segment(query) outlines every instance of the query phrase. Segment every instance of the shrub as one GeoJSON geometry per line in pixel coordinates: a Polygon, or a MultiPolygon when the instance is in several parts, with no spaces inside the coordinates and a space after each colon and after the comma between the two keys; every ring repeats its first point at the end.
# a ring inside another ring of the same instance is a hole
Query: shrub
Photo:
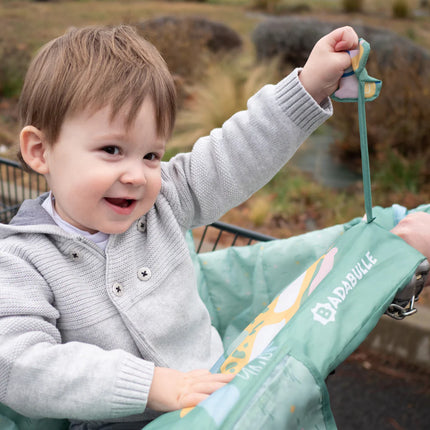
{"type": "Polygon", "coordinates": [[[394,18],[405,18],[409,17],[410,13],[409,6],[406,0],[395,0],[392,6],[392,13],[394,18]]]}
{"type": "Polygon", "coordinates": [[[175,77],[179,86],[178,91],[181,94],[184,90],[185,80],[192,81],[199,76],[207,65],[208,61],[206,45],[208,36],[201,32],[195,31],[189,21],[180,22],[166,17],[150,21],[137,25],[138,30],[141,34],[155,45],[165,60],[170,70],[175,77]]]}
{"type": "Polygon", "coordinates": [[[138,27],[144,35],[154,35],[163,37],[170,32],[174,33],[179,32],[179,36],[183,37],[185,36],[192,39],[195,38],[203,37],[204,41],[204,46],[210,51],[216,53],[222,51],[226,52],[233,50],[240,49],[242,45],[242,41],[239,34],[224,24],[199,17],[185,17],[166,16],[157,18],[138,24],[138,27]]]}
{"type": "Polygon", "coordinates": [[[223,56],[225,53],[241,49],[242,40],[236,32],[223,24],[202,18],[165,16],[140,23],[136,25],[139,32],[156,46],[162,54],[172,73],[177,79],[178,90],[180,102],[187,96],[187,86],[204,76],[205,72],[214,56],[223,56]]]}
{"type": "MultiPolygon", "coordinates": [[[[290,64],[294,66],[303,66],[316,41],[341,24],[337,23],[323,22],[313,19],[289,16],[280,18],[273,18],[265,20],[256,27],[252,35],[252,39],[256,49],[258,59],[272,58],[278,56],[283,63],[290,64]]],[[[430,68],[430,53],[408,39],[390,31],[365,25],[353,24],[358,34],[369,42],[372,48],[372,57],[377,53],[378,64],[382,67],[395,67],[398,55],[417,66],[420,72],[430,68]]]]}
{"type": "Polygon", "coordinates": [[[342,3],[344,11],[348,13],[362,12],[363,10],[363,0],[342,0],[342,3]]]}
{"type": "Polygon", "coordinates": [[[331,30],[334,26],[325,23],[310,19],[297,17],[289,17],[275,18],[268,19],[257,25],[252,34],[252,40],[255,46],[258,60],[262,60],[275,57],[279,57],[282,64],[295,66],[302,66],[305,62],[312,48],[319,38],[331,30]]]}

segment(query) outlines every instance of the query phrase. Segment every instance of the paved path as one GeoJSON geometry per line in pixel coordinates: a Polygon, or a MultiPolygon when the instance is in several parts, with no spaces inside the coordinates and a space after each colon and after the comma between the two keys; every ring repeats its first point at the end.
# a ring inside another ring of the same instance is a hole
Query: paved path
{"type": "Polygon", "coordinates": [[[358,352],[340,366],[327,382],[330,395],[332,410],[339,430],[430,430],[430,373],[393,359],[371,353],[358,352]]]}

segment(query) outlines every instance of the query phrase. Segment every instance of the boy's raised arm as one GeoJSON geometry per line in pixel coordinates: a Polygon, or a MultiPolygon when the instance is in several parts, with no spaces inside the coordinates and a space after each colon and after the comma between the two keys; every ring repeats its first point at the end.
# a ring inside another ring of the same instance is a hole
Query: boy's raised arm
{"type": "Polygon", "coordinates": [[[299,78],[304,87],[319,104],[337,89],[339,81],[343,73],[351,64],[351,60],[350,56],[346,51],[356,48],[358,44],[358,37],[355,31],[351,27],[347,26],[335,30],[320,39],[315,45],[303,69],[300,73],[299,78]]]}

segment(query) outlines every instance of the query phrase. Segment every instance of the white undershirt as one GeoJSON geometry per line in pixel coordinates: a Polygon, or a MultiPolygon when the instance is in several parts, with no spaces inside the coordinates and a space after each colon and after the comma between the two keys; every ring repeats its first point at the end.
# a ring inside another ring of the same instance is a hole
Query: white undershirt
{"type": "Polygon", "coordinates": [[[80,229],[63,220],[58,214],[55,209],[53,203],[54,197],[51,191],[49,195],[42,204],[42,206],[49,214],[53,219],[55,223],[65,231],[71,233],[77,233],[92,241],[103,250],[105,250],[109,238],[109,234],[99,232],[92,234],[86,231],[80,229]]]}

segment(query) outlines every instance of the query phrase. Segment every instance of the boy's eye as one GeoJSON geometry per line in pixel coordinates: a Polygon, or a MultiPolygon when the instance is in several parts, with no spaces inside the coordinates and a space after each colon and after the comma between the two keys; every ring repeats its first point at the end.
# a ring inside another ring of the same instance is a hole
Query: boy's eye
{"type": "Polygon", "coordinates": [[[144,156],[144,159],[151,161],[153,161],[157,159],[157,155],[154,153],[149,153],[144,156]]]}
{"type": "Polygon", "coordinates": [[[120,153],[120,149],[118,147],[114,146],[107,146],[102,148],[103,151],[111,155],[118,155],[120,153]]]}

